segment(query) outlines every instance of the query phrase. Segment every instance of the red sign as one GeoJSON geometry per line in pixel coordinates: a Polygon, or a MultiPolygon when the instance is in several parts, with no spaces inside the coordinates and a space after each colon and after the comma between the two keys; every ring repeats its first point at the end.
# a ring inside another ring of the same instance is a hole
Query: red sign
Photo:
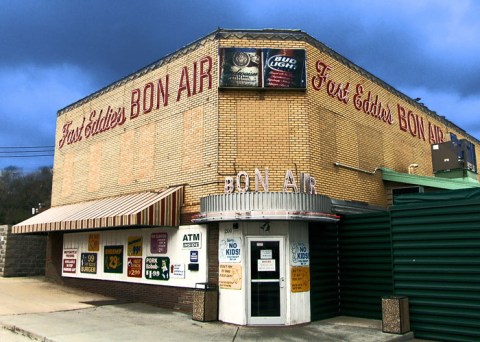
{"type": "Polygon", "coordinates": [[[63,252],[63,273],[76,273],[76,265],[77,253],[77,249],[65,249],[63,252]]]}
{"type": "Polygon", "coordinates": [[[63,272],[66,273],[76,273],[76,259],[64,259],[63,262],[63,272]]]}
{"type": "Polygon", "coordinates": [[[142,258],[128,258],[127,265],[128,272],[127,270],[128,277],[132,277],[141,278],[142,276],[142,258]]]}

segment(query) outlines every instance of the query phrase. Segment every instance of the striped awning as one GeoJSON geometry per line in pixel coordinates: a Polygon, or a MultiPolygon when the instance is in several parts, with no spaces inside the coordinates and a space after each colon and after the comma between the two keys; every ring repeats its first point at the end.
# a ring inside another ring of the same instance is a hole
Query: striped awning
{"type": "Polygon", "coordinates": [[[78,203],[51,208],[24,221],[12,227],[12,233],[33,233],[55,231],[62,231],[110,228],[128,226],[178,226],[180,222],[180,210],[183,200],[183,187],[174,187],[161,192],[145,192],[78,203]]]}

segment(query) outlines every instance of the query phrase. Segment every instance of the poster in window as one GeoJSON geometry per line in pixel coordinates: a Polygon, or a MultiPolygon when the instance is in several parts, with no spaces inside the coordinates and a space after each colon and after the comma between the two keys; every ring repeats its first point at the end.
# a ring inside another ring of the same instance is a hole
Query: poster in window
{"type": "Polygon", "coordinates": [[[249,48],[222,48],[220,51],[220,87],[261,87],[262,85],[261,49],[249,48]]]}
{"type": "Polygon", "coordinates": [[[114,246],[104,246],[104,273],[123,273],[123,251],[124,245],[116,245],[114,246]]]}
{"type": "Polygon", "coordinates": [[[306,88],[306,67],[305,58],[306,60],[305,50],[299,49],[263,49],[264,87],[267,88],[306,88]]]}

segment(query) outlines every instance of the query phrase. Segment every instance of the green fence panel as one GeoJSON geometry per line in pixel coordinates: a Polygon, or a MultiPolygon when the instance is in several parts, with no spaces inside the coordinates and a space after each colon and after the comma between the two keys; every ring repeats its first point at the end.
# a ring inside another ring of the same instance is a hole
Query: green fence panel
{"type": "Polygon", "coordinates": [[[373,213],[347,216],[339,224],[339,249],[340,311],[342,315],[379,319],[382,317],[381,298],[386,295],[391,295],[393,290],[391,248],[390,221],[388,212],[373,213]]]}
{"type": "Polygon", "coordinates": [[[480,341],[480,200],[476,199],[461,200],[456,199],[452,201],[434,201],[430,203],[416,203],[394,206],[391,211],[394,291],[396,295],[409,297],[411,328],[417,338],[446,341],[480,341]]]}
{"type": "Polygon", "coordinates": [[[338,291],[338,268],[337,255],[338,233],[337,226],[334,224],[309,223],[309,230],[310,260],[310,269],[311,287],[310,291],[311,311],[311,320],[314,321],[334,317],[339,315],[338,291]]]}

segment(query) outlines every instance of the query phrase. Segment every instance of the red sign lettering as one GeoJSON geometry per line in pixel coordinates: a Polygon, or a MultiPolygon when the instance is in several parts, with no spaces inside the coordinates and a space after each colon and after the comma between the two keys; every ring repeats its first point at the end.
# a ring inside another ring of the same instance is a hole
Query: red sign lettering
{"type": "MultiPolygon", "coordinates": [[[[356,110],[362,112],[386,123],[390,125],[394,124],[394,119],[392,111],[388,103],[382,102],[378,94],[374,94],[371,90],[366,90],[363,84],[358,83],[355,88],[355,93],[353,96],[353,105],[356,110]]],[[[323,87],[327,95],[340,101],[346,105],[349,103],[350,87],[350,83],[343,84],[331,79],[332,67],[321,61],[317,61],[315,66],[317,72],[311,79],[312,88],[316,91],[320,91],[323,87]]],[[[399,128],[402,131],[407,132],[411,135],[420,139],[426,142],[426,127],[424,118],[410,110],[406,109],[397,103],[397,109],[399,128]]],[[[429,143],[436,143],[443,142],[445,138],[445,134],[441,128],[428,122],[428,129],[429,143]]]]}
{"type": "MultiPolygon", "coordinates": [[[[72,128],[72,121],[66,122],[62,129],[62,136],[58,144],[58,148],[81,141],[83,138],[87,138],[122,125],[127,121],[125,107],[120,107],[116,110],[110,106],[105,110],[92,110],[87,120],[84,116],[81,125],[72,128]]],[[[141,86],[132,90],[130,98],[130,120],[137,118],[140,115],[147,114],[162,107],[167,107],[169,103],[169,81],[170,77],[168,74],[154,82],[148,82],[141,86]]],[[[213,79],[212,76],[212,70],[213,64],[211,56],[206,56],[201,59],[193,63],[193,67],[184,66],[181,71],[176,101],[180,101],[183,92],[186,92],[187,98],[212,88],[213,79]]]]}

